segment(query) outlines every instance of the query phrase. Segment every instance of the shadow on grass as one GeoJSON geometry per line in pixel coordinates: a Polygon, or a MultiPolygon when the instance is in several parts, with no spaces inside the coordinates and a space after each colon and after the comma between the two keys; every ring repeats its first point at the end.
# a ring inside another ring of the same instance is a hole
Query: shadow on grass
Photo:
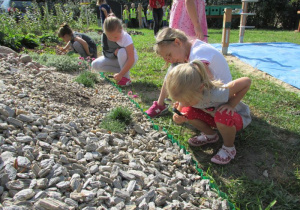
{"type": "Polygon", "coordinates": [[[259,206],[266,208],[275,199],[277,202],[273,209],[299,209],[300,204],[299,195],[300,184],[299,175],[297,180],[296,172],[300,167],[300,136],[294,133],[288,131],[271,125],[257,117],[253,117],[253,121],[248,127],[237,134],[235,144],[237,151],[236,157],[227,165],[223,166],[214,164],[210,162],[211,157],[215,154],[223,144],[222,140],[214,144],[206,145],[200,148],[190,147],[191,150],[200,167],[214,178],[221,191],[225,192],[228,195],[230,195],[230,199],[235,205],[241,209],[259,209],[259,206]],[[232,189],[238,190],[232,193],[232,189]]]}

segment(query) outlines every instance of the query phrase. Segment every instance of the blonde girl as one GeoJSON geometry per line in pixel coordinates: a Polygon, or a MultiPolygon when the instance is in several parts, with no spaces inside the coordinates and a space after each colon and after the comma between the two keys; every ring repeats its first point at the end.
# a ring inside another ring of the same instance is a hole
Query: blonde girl
{"type": "Polygon", "coordinates": [[[126,32],[123,29],[121,20],[114,16],[110,16],[105,19],[103,27],[104,31],[102,38],[102,42],[103,56],[100,57],[92,62],[92,68],[97,71],[102,72],[111,72],[115,73],[114,78],[119,86],[126,86],[131,84],[129,73],[130,70],[138,60],[137,52],[134,46],[131,36],[126,32]]]}
{"type": "MultiPolygon", "coordinates": [[[[184,32],[178,29],[168,28],[164,28],[157,33],[156,43],[154,47],[155,52],[161,56],[165,61],[172,64],[168,71],[168,72],[178,63],[185,63],[197,59],[202,61],[205,65],[205,67],[210,79],[220,80],[224,83],[228,83],[232,80],[230,72],[229,67],[225,58],[220,52],[210,45],[202,41],[197,39],[193,40],[189,39],[184,32]]],[[[163,84],[160,95],[157,101],[154,101],[153,104],[146,112],[151,118],[156,117],[161,115],[165,113],[169,108],[164,104],[164,100],[167,96],[165,84],[163,84]]]]}
{"type": "Polygon", "coordinates": [[[189,63],[179,65],[173,68],[166,78],[166,89],[172,99],[177,102],[176,107],[183,115],[174,114],[173,119],[177,124],[181,124],[185,122],[189,123],[202,132],[200,136],[196,136],[188,140],[189,144],[193,146],[200,146],[218,141],[219,137],[214,128],[217,128],[223,139],[223,145],[217,154],[212,157],[211,161],[218,164],[227,164],[236,156],[236,150],[234,144],[236,132],[247,126],[251,121],[250,111],[248,106],[240,101],[250,88],[251,80],[247,77],[240,78],[230,82],[225,85],[219,81],[210,79],[205,66],[201,61],[196,60],[189,63]]]}

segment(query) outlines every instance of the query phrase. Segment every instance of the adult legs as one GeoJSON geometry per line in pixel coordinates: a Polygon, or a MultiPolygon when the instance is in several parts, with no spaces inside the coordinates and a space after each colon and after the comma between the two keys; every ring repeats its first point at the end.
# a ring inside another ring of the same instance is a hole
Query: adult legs
{"type": "Polygon", "coordinates": [[[163,9],[161,8],[153,8],[153,12],[154,28],[154,33],[155,37],[157,33],[158,32],[162,22],[163,13],[163,9]]]}

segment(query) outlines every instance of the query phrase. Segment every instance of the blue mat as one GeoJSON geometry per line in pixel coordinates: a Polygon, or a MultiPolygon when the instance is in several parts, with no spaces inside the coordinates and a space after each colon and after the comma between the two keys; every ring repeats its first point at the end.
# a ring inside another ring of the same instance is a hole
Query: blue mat
{"type": "MultiPolygon", "coordinates": [[[[276,78],[289,84],[300,89],[300,45],[291,43],[233,43],[229,44],[228,53],[232,54],[251,66],[269,74],[276,78]]],[[[221,44],[211,44],[219,50],[223,50],[221,44]]]]}

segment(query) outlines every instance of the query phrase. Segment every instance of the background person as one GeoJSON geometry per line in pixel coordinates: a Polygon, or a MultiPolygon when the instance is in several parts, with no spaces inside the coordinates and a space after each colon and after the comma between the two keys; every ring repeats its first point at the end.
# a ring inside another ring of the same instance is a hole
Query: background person
{"type": "Polygon", "coordinates": [[[184,31],[186,35],[190,37],[199,39],[203,41],[207,42],[207,36],[203,36],[208,34],[207,33],[207,23],[205,9],[205,0],[173,0],[173,2],[170,13],[170,20],[169,27],[177,29],[184,31]]]}
{"type": "Polygon", "coordinates": [[[109,14],[113,12],[112,11],[111,7],[107,4],[106,0],[100,0],[100,5],[99,9],[101,14],[102,26],[104,22],[106,18],[106,16],[107,18],[109,14]]]}
{"type": "Polygon", "coordinates": [[[163,9],[161,8],[165,5],[165,1],[163,0],[149,0],[149,3],[151,7],[153,12],[154,28],[154,36],[156,36],[156,35],[159,30],[162,23],[163,13],[163,9]]]}

